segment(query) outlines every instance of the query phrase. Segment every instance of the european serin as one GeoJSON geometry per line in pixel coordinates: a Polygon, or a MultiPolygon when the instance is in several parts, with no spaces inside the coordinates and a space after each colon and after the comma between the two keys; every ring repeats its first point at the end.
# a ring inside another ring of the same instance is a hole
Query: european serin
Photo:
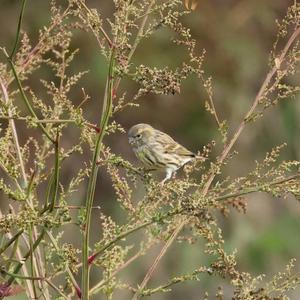
{"type": "Polygon", "coordinates": [[[197,156],[175,141],[167,134],[158,130],[147,124],[137,124],[130,128],[128,132],[128,137],[130,145],[131,145],[136,156],[150,171],[157,170],[165,170],[166,175],[162,182],[162,184],[167,180],[171,178],[172,174],[182,166],[197,156]]]}

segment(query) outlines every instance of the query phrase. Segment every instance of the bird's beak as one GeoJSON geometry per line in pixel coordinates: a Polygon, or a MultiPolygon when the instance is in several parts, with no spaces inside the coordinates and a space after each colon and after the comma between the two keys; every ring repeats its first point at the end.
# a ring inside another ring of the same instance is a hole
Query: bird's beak
{"type": "Polygon", "coordinates": [[[129,137],[128,140],[129,140],[129,144],[132,145],[134,140],[132,137],[129,137]]]}

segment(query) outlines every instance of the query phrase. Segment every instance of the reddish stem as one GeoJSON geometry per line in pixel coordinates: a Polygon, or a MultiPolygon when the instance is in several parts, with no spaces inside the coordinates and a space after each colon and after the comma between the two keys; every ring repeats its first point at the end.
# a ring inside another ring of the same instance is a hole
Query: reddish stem
{"type": "Polygon", "coordinates": [[[89,265],[92,264],[93,260],[94,261],[98,254],[96,253],[93,254],[88,257],[88,263],[89,265]]]}
{"type": "Polygon", "coordinates": [[[117,89],[113,88],[112,93],[112,98],[115,99],[116,97],[116,90],[117,89]]]}
{"type": "Polygon", "coordinates": [[[100,128],[97,126],[93,124],[87,123],[87,126],[92,129],[93,129],[98,133],[100,133],[100,128]]]}
{"type": "Polygon", "coordinates": [[[82,293],[80,287],[78,285],[74,285],[74,287],[76,291],[76,293],[79,299],[81,299],[82,293]]]}

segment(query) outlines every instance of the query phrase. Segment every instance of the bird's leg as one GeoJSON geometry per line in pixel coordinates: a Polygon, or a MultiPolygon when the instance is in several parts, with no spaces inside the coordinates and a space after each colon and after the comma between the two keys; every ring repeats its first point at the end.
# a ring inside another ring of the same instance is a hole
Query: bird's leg
{"type": "Polygon", "coordinates": [[[166,169],[166,175],[164,179],[162,180],[160,184],[163,185],[164,185],[164,183],[172,177],[173,172],[174,171],[170,169],[166,169]]]}

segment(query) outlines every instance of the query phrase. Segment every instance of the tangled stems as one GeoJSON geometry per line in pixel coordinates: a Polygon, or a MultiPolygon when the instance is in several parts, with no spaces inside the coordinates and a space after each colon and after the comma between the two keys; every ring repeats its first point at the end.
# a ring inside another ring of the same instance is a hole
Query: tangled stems
{"type": "MultiPolygon", "coordinates": [[[[26,106],[31,115],[34,119],[38,119],[38,118],[35,112],[26,95],[24,91],[17,73],[13,62],[9,56],[7,56],[7,58],[11,67],[15,78],[20,92],[23,100],[24,100],[26,106]]],[[[53,143],[55,143],[55,142],[48,131],[47,130],[42,123],[37,123],[39,128],[40,128],[49,140],[50,141],[53,143]]]]}
{"type": "MultiPolygon", "coordinates": [[[[39,245],[40,243],[43,239],[46,232],[45,228],[43,228],[42,231],[37,239],[33,244],[31,249],[24,255],[23,260],[18,263],[13,270],[13,271],[6,283],[6,287],[8,287],[14,282],[16,278],[15,274],[17,274],[20,270],[24,264],[24,263],[32,254],[39,245]]],[[[5,293],[1,294],[0,295],[0,299],[2,299],[5,297],[5,293]]]]}
{"type": "Polygon", "coordinates": [[[89,264],[88,260],[89,254],[89,243],[90,227],[92,208],[95,191],[96,182],[97,178],[98,165],[97,163],[99,156],[101,150],[102,142],[108,122],[110,116],[112,111],[113,90],[114,80],[115,49],[114,46],[111,51],[108,73],[105,92],[104,99],[103,110],[101,116],[100,122],[100,126],[101,130],[98,134],[95,146],[92,163],[91,171],[88,184],[86,200],[86,206],[84,227],[83,234],[82,259],[82,300],[89,300],[89,264]]]}
{"type": "MultiPolygon", "coordinates": [[[[58,136],[59,134],[57,130],[57,136],[55,142],[55,156],[54,181],[51,180],[51,184],[53,192],[52,197],[50,203],[38,214],[42,215],[46,212],[50,213],[53,211],[55,203],[56,203],[58,198],[59,180],[60,169],[59,148],[58,136]]],[[[31,246],[29,251],[24,256],[22,260],[15,267],[12,273],[14,275],[18,273],[28,258],[32,256],[35,250],[36,250],[40,243],[44,238],[46,231],[46,226],[45,224],[39,236],[31,246]]],[[[0,254],[4,251],[13,243],[17,243],[18,239],[24,232],[24,230],[20,230],[0,249],[0,254]]],[[[8,287],[13,283],[17,276],[10,276],[5,285],[8,287]]],[[[30,191],[30,185],[29,188],[30,191]]]]}

